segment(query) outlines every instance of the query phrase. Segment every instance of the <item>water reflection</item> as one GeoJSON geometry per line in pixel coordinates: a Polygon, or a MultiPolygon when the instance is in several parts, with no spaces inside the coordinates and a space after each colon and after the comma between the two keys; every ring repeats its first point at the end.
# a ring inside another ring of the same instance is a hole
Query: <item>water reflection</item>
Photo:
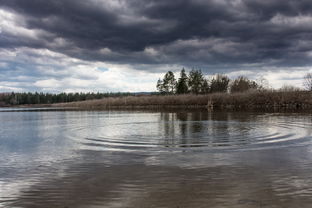
{"type": "Polygon", "coordinates": [[[102,112],[57,111],[55,112],[0,112],[0,207],[34,208],[41,207],[180,207],[309,207],[312,201],[311,152],[311,114],[279,114],[207,112],[102,112]]]}
{"type": "Polygon", "coordinates": [[[296,143],[296,144],[309,142],[310,128],[304,123],[292,123],[287,116],[280,120],[272,119],[270,115],[247,113],[228,113],[220,112],[216,113],[206,112],[194,112],[190,113],[186,112],[180,112],[178,113],[161,113],[159,120],[159,132],[162,132],[161,138],[158,143],[161,147],[162,143],[167,147],[193,148],[194,147],[206,147],[205,150],[213,150],[216,148],[229,148],[233,149],[250,148],[268,148],[275,147],[272,143],[278,146],[296,143]],[[288,125],[292,125],[290,129],[288,125]]]}

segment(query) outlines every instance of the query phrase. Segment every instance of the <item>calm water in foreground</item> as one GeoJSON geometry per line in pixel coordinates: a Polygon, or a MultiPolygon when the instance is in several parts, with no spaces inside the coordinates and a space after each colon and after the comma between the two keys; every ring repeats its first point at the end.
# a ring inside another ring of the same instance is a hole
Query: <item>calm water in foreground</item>
{"type": "Polygon", "coordinates": [[[293,114],[197,112],[128,112],[48,111],[28,111],[6,112],[7,109],[0,109],[0,207],[17,208],[56,208],[143,207],[193,208],[204,207],[237,207],[241,208],[266,207],[312,207],[312,114],[293,114]]]}

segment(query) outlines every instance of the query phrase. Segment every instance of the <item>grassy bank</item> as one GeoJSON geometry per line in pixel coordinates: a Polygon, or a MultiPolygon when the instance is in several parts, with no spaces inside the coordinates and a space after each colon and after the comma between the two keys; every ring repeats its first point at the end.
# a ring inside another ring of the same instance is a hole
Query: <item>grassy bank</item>
{"type": "Polygon", "coordinates": [[[208,109],[212,110],[216,109],[223,110],[221,109],[236,110],[253,110],[258,109],[277,110],[281,109],[286,110],[308,110],[312,109],[312,92],[302,91],[281,92],[279,91],[265,91],[261,92],[257,91],[252,92],[236,93],[232,94],[224,93],[200,95],[194,95],[190,94],[184,95],[159,95],[137,96],[138,97],[129,96],[114,98],[106,98],[98,100],[82,101],[78,102],[55,104],[52,106],[59,107],[73,107],[83,109],[166,109],[175,108],[208,109]]]}

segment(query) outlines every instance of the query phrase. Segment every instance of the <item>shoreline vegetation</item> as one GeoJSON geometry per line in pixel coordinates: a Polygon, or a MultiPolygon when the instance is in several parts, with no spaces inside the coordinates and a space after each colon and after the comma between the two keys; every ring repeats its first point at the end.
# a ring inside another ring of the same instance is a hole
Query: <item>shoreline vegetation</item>
{"type": "Polygon", "coordinates": [[[0,107],[47,107],[70,108],[86,110],[125,109],[196,109],[219,110],[269,110],[280,111],[289,110],[293,111],[306,110],[312,110],[312,74],[308,73],[304,78],[303,84],[307,90],[305,90],[292,86],[285,86],[278,90],[269,88],[266,80],[262,79],[258,81],[251,80],[244,76],[240,76],[233,80],[225,75],[217,74],[208,79],[204,76],[200,70],[191,70],[187,76],[185,69],[181,69],[180,76],[176,81],[174,73],[169,71],[164,75],[163,79],[159,79],[156,85],[158,92],[146,93],[63,93],[56,94],[46,93],[0,93],[0,107]]]}
{"type": "Polygon", "coordinates": [[[284,110],[312,110],[312,92],[306,91],[281,92],[271,91],[251,91],[249,92],[229,94],[225,93],[220,93],[200,95],[189,94],[179,95],[159,95],[131,96],[111,98],[107,98],[96,100],[92,100],[77,102],[54,104],[50,106],[56,107],[73,108],[85,110],[98,110],[121,109],[194,109],[217,110],[277,110],[275,111],[284,110]]]}

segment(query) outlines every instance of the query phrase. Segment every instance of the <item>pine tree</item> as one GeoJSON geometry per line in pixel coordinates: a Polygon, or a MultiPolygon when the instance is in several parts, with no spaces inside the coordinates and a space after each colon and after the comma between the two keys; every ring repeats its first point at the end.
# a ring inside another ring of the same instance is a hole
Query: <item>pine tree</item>
{"type": "Polygon", "coordinates": [[[188,83],[190,90],[191,93],[197,94],[201,93],[203,84],[204,84],[204,80],[205,80],[203,75],[201,71],[202,70],[195,70],[193,69],[189,74],[189,78],[188,83]]]}
{"type": "Polygon", "coordinates": [[[201,87],[201,93],[205,94],[209,93],[210,87],[208,82],[207,79],[204,79],[203,83],[201,87]]]}
{"type": "Polygon", "coordinates": [[[176,87],[176,93],[179,94],[184,94],[188,93],[188,78],[185,72],[185,69],[183,68],[180,73],[180,78],[178,80],[176,87]]]}

